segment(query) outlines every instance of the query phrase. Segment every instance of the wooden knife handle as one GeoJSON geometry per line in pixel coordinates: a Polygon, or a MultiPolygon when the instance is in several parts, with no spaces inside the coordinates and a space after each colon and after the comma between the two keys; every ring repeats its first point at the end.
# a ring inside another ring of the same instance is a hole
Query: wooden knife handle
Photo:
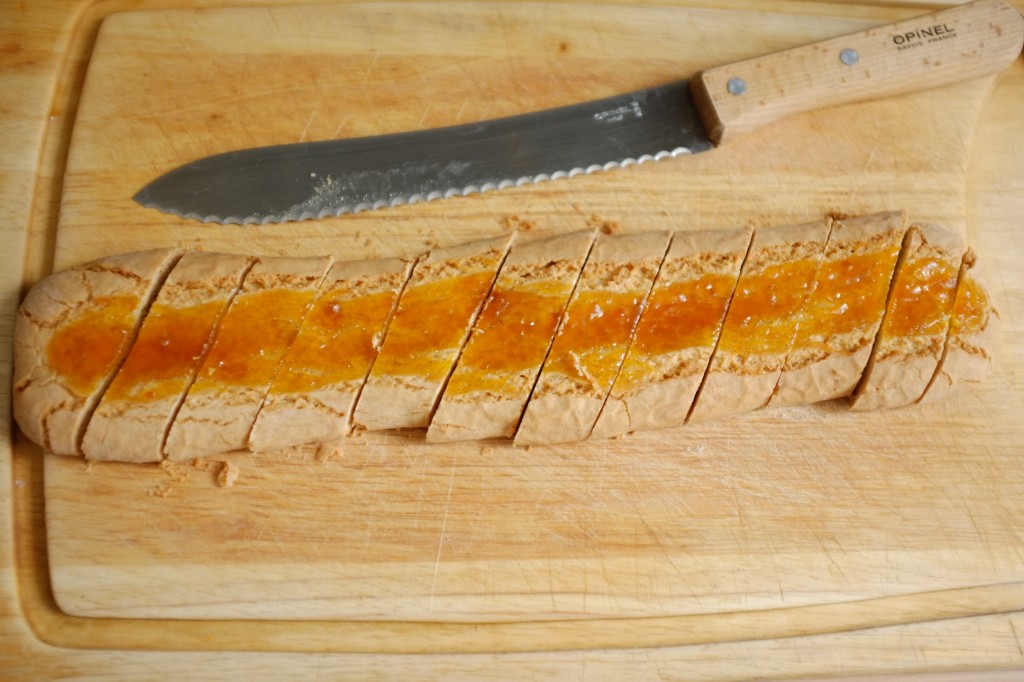
{"type": "Polygon", "coordinates": [[[746,132],[789,115],[836,105],[927,89],[992,74],[1007,68],[1020,53],[1024,42],[1024,18],[1017,10],[997,0],[980,0],[972,3],[773,54],[706,70],[692,79],[691,88],[707,133],[717,143],[735,134],[746,132]]]}

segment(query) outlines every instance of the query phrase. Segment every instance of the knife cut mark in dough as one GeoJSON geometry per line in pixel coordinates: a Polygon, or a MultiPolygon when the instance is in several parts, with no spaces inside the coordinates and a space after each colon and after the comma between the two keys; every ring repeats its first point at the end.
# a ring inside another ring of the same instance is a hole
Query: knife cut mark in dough
{"type": "Polygon", "coordinates": [[[103,396],[89,422],[82,445],[83,452],[88,459],[145,462],[160,461],[163,457],[163,443],[172,420],[194,378],[200,362],[210,347],[217,325],[253,260],[248,257],[214,253],[190,252],[183,255],[167,278],[149,309],[133,345],[120,369],[103,396]]]}
{"type": "Polygon", "coordinates": [[[907,223],[906,214],[901,211],[883,213],[835,222],[809,299],[801,313],[795,340],[769,404],[774,406],[812,403],[849,396],[860,381],[880,326],[896,264],[903,244],[907,223]]]}
{"type": "Polygon", "coordinates": [[[13,388],[15,418],[29,439],[55,454],[78,455],[89,417],[129,350],[147,309],[157,293],[165,277],[183,252],[176,249],[157,249],[108,257],[52,274],[37,284],[25,298],[15,319],[13,388]]]}
{"type": "Polygon", "coordinates": [[[265,452],[310,442],[330,442],[346,436],[350,432],[352,409],[376,355],[399,296],[409,277],[412,260],[382,259],[381,260],[336,262],[328,274],[312,307],[288,352],[259,413],[249,438],[249,450],[265,452]]]}
{"type": "Polygon", "coordinates": [[[646,299],[668,248],[671,232],[599,235],[584,266],[579,282],[567,307],[515,435],[515,443],[522,445],[567,442],[585,439],[589,437],[625,356],[646,299]]]}
{"type": "Polygon", "coordinates": [[[960,265],[965,248],[964,240],[954,232],[932,225],[915,225],[910,228],[901,260],[898,264],[884,318],[868,365],[852,399],[851,410],[868,410],[900,407],[917,402],[924,393],[939,363],[948,334],[955,297],[960,265]]]}
{"type": "Polygon", "coordinates": [[[1001,353],[1002,337],[1002,321],[984,286],[985,272],[978,266],[975,253],[969,247],[964,254],[959,274],[949,329],[940,360],[933,376],[919,402],[933,402],[947,397],[962,383],[979,383],[992,371],[993,365],[1001,353]]]}
{"type": "Polygon", "coordinates": [[[330,263],[332,258],[281,258],[260,259],[252,267],[219,325],[213,345],[203,362],[170,429],[165,448],[167,459],[180,460],[245,449],[250,431],[266,393],[306,314],[330,263]]]}
{"type": "Polygon", "coordinates": [[[749,227],[725,231],[676,232],[659,272],[618,375],[591,434],[591,438],[607,438],[638,430],[664,428],[684,423],[694,396],[704,375],[752,236],[749,227]]]}
{"type": "Polygon", "coordinates": [[[594,239],[594,231],[581,231],[549,238],[517,243],[511,249],[449,380],[427,431],[427,441],[447,441],[513,436],[550,344],[594,239]]]}
{"type": "Polygon", "coordinates": [[[831,228],[831,221],[821,220],[814,223],[756,230],[707,371],[689,414],[688,421],[699,422],[765,407],[771,397],[797,333],[797,323],[810,293],[831,228]]]}
{"type": "Polygon", "coordinates": [[[434,251],[416,264],[386,333],[382,345],[356,403],[353,419],[354,425],[367,429],[419,428],[428,426],[435,405],[512,242],[512,236],[480,241],[434,251]]]}

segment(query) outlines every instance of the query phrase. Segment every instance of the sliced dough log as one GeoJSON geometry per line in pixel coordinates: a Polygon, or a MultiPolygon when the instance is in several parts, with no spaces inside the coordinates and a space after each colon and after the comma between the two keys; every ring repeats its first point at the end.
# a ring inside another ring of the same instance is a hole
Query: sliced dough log
{"type": "Polygon", "coordinates": [[[621,368],[592,433],[591,438],[606,438],[638,430],[663,428],[683,424],[709,362],[752,235],[750,228],[723,231],[676,232],[660,270],[621,368]]]}
{"type": "Polygon", "coordinates": [[[517,243],[511,248],[433,416],[426,436],[429,441],[447,441],[510,437],[514,434],[563,312],[579,276],[594,237],[594,231],[581,231],[553,237],[517,243]]]}
{"type": "Polygon", "coordinates": [[[330,442],[346,436],[350,432],[352,408],[379,348],[398,297],[408,278],[413,260],[382,259],[370,261],[336,261],[325,279],[315,301],[285,359],[262,406],[249,438],[249,450],[264,452],[312,442],[330,442]]]}
{"type": "Polygon", "coordinates": [[[589,437],[625,356],[643,307],[668,248],[671,233],[665,232],[598,236],[562,320],[515,435],[517,445],[545,444],[576,441],[589,437]]]}
{"type": "Polygon", "coordinates": [[[198,252],[183,255],[169,275],[149,310],[132,347],[119,371],[104,394],[89,422],[81,447],[87,459],[142,462],[160,461],[163,457],[164,439],[174,416],[211,342],[220,319],[239,287],[252,259],[243,256],[198,252]]]}
{"type": "Polygon", "coordinates": [[[23,301],[15,320],[13,381],[14,415],[19,426],[30,439],[53,453],[65,455],[80,455],[80,443],[87,420],[107,385],[128,352],[144,313],[167,273],[181,255],[177,249],[159,249],[112,256],[53,274],[35,285],[23,301]]]}
{"type": "Polygon", "coordinates": [[[861,379],[883,316],[886,301],[906,230],[907,219],[904,212],[888,212],[835,222],[809,299],[800,316],[796,338],[769,405],[807,404],[849,396],[861,379]]]}
{"type": "Polygon", "coordinates": [[[932,402],[948,397],[959,385],[979,383],[990,374],[1002,351],[1002,321],[985,287],[985,272],[977,263],[976,254],[968,248],[962,262],[948,335],[939,364],[920,402],[932,402]]]}
{"type": "Polygon", "coordinates": [[[18,312],[15,323],[13,409],[25,436],[55,453],[131,461],[152,461],[163,455],[177,460],[248,448],[257,451],[338,440],[355,424],[371,430],[429,426],[428,440],[447,440],[512,436],[518,444],[565,442],[683,424],[710,365],[694,414],[719,414],[758,407],[788,339],[794,339],[769,404],[803,404],[849,396],[855,389],[854,410],[939,399],[958,385],[984,379],[999,354],[1001,322],[969,250],[962,256],[950,312],[950,294],[960,241],[940,228],[921,225],[907,231],[905,214],[893,212],[834,222],[803,308],[798,283],[785,291],[748,285],[781,263],[804,274],[785,276],[805,283],[813,240],[797,228],[750,230],[613,235],[573,234],[517,246],[502,268],[512,236],[436,250],[412,267],[400,259],[338,264],[324,283],[332,258],[275,258],[256,260],[246,257],[159,250],[111,257],[52,275],[32,288],[18,312]],[[770,372],[747,372],[750,357],[771,358],[770,372]],[[741,268],[746,276],[741,294],[735,298],[741,268]],[[757,382],[737,388],[732,379],[757,382]]]}
{"type": "Polygon", "coordinates": [[[426,427],[445,382],[493,283],[499,268],[511,244],[512,236],[469,243],[433,251],[415,266],[356,405],[353,417],[354,424],[367,430],[426,427]]]}
{"type": "Polygon", "coordinates": [[[936,225],[911,226],[897,269],[881,328],[865,373],[853,396],[851,410],[870,410],[900,407],[917,402],[924,393],[939,363],[948,333],[955,298],[957,281],[965,246],[963,239],[956,233],[936,225]]]}
{"type": "Polygon", "coordinates": [[[246,275],[241,290],[235,297],[219,325],[214,343],[201,366],[170,429],[165,448],[167,458],[174,460],[187,459],[246,448],[250,430],[269,387],[309,308],[332,259],[326,258],[268,258],[257,261],[246,275]]]}
{"type": "Polygon", "coordinates": [[[723,327],[707,372],[688,419],[697,422],[761,408],[770,400],[796,335],[798,317],[808,298],[831,227],[831,220],[822,220],[806,224],[758,230],[754,236],[726,315],[723,327]]]}

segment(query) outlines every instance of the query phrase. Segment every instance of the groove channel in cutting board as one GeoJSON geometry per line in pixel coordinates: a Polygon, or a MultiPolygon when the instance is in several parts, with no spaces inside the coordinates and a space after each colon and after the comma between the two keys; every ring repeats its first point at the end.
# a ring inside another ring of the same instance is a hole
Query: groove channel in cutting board
{"type": "MultiPolygon", "coordinates": [[[[73,458],[46,457],[47,542],[54,594],[67,613],[145,617],[365,618],[439,620],[510,620],[734,611],[826,602],[1020,580],[1024,572],[1007,509],[1021,483],[1002,381],[966,400],[895,412],[885,419],[836,413],[827,406],[759,413],[726,421],[640,435],[544,450],[544,458],[467,443],[435,447],[396,436],[362,435],[334,458],[319,463],[310,451],[238,460],[242,475],[233,489],[217,489],[204,471],[95,463],[86,476],[73,458]]],[[[542,24],[534,5],[504,4],[501,27],[482,6],[413,4],[384,44],[373,30],[390,16],[383,6],[361,5],[358,13],[327,8],[127,12],[109,18],[97,40],[72,140],[56,242],[56,269],[118,250],[148,249],[170,232],[179,243],[244,254],[252,232],[176,223],[124,200],[161,166],[258,141],[280,142],[442,125],[583,99],[679,78],[706,66],[865,27],[864,18],[738,13],[673,7],[551,6],[542,24]],[[733,39],[752,20],[760,28],[743,43],[733,39]]],[[[548,234],[590,227],[593,215],[636,231],[793,223],[832,208],[857,213],[899,208],[964,232],[964,178],[974,121],[991,82],[806,115],[703,156],[528,188],[260,232],[267,253],[355,258],[405,255],[491,235],[512,215],[548,234]]]]}

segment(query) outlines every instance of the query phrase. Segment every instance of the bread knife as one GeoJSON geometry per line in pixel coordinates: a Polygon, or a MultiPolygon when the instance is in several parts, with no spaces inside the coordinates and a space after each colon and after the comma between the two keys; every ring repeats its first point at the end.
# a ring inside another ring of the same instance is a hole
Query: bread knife
{"type": "Polygon", "coordinates": [[[998,0],[979,1],[764,56],[705,70],[686,80],[583,103],[487,121],[388,135],[295,143],[233,151],[195,160],[164,174],[140,190],[133,198],[142,205],[204,222],[259,224],[313,219],[498,189],[712,150],[736,136],[796,113],[946,85],[1003,71],[1019,56],[1024,40],[1024,19],[1017,10],[998,0]]]}

